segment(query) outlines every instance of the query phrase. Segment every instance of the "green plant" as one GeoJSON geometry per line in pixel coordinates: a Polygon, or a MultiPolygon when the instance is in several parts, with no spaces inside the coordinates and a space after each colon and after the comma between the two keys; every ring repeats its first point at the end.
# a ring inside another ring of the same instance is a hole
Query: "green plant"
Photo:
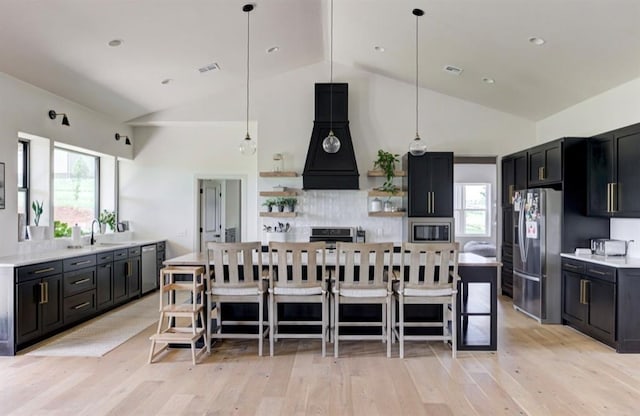
{"type": "Polygon", "coordinates": [[[265,200],[262,205],[266,207],[269,213],[270,212],[271,212],[274,205],[276,205],[276,200],[271,198],[270,198],[266,200],[265,200]]]}
{"type": "Polygon", "coordinates": [[[282,198],[283,205],[289,207],[290,212],[294,212],[295,207],[297,203],[297,198],[292,197],[288,197],[286,198],[282,198]]]}
{"type": "Polygon", "coordinates": [[[41,216],[43,212],[43,201],[41,202],[37,200],[34,200],[31,206],[34,213],[34,223],[37,227],[39,225],[39,221],[41,216]]]}
{"type": "Polygon", "coordinates": [[[56,220],[54,222],[54,238],[66,237],[70,237],[72,233],[72,230],[67,223],[56,220]]]}
{"type": "Polygon", "coordinates": [[[115,232],[116,224],[116,220],[115,213],[114,211],[110,211],[105,209],[99,215],[98,222],[99,220],[100,224],[104,224],[108,225],[111,230],[115,232]]]}
{"type": "Polygon", "coordinates": [[[287,205],[285,201],[286,201],[286,198],[280,197],[275,199],[276,203],[275,203],[278,208],[279,213],[280,212],[283,212],[284,210],[285,205],[287,205]]]}
{"type": "Polygon", "coordinates": [[[395,169],[395,165],[399,160],[399,154],[393,154],[380,149],[377,154],[377,158],[374,162],[374,168],[378,168],[382,170],[385,176],[385,181],[380,189],[386,192],[394,193],[398,190],[397,186],[393,184],[393,181],[395,169]]]}

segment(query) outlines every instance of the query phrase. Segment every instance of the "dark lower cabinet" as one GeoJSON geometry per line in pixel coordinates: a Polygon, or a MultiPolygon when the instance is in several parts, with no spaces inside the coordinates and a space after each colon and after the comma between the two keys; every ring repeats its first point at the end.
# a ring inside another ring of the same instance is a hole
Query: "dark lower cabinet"
{"type": "Polygon", "coordinates": [[[138,255],[137,257],[131,257],[129,260],[129,272],[127,277],[128,293],[128,298],[136,297],[141,295],[141,276],[140,271],[141,259],[138,255]]]}
{"type": "Polygon", "coordinates": [[[99,311],[100,310],[107,308],[113,305],[114,301],[114,290],[113,267],[113,262],[97,265],[96,280],[96,305],[99,311]]]}
{"type": "Polygon", "coordinates": [[[127,252],[125,259],[114,261],[113,274],[113,297],[114,303],[120,303],[135,297],[140,296],[141,292],[140,261],[140,257],[135,255],[130,257],[127,252]]]}
{"type": "Polygon", "coordinates": [[[43,337],[57,329],[63,326],[62,295],[63,291],[61,274],[16,284],[16,306],[17,310],[16,329],[16,344],[21,345],[27,342],[43,337]]]}
{"type": "Polygon", "coordinates": [[[618,313],[617,296],[617,273],[615,268],[569,259],[563,259],[562,263],[563,295],[563,310],[562,315],[564,322],[589,335],[613,347],[618,349],[616,334],[616,317],[618,313]]]}

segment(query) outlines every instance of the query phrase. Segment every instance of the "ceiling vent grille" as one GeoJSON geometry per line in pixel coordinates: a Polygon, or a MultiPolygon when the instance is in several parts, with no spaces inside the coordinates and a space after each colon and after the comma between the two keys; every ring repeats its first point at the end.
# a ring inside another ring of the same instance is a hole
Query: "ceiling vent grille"
{"type": "Polygon", "coordinates": [[[214,63],[207,65],[200,68],[197,70],[201,73],[205,73],[207,72],[216,70],[220,70],[220,65],[219,67],[218,63],[214,63]]]}
{"type": "Polygon", "coordinates": [[[458,76],[459,75],[463,72],[463,69],[456,67],[452,65],[447,65],[442,69],[446,72],[450,74],[458,76]]]}

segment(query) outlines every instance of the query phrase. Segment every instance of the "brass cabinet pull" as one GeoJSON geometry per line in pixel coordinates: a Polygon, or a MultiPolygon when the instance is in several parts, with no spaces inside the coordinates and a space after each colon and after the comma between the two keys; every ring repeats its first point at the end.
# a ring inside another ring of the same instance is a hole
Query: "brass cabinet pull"
{"type": "Polygon", "coordinates": [[[543,168],[544,167],[539,167],[538,170],[538,179],[540,180],[544,179],[543,168]]]}
{"type": "Polygon", "coordinates": [[[611,183],[607,183],[607,213],[611,213],[611,183]]]}
{"type": "Polygon", "coordinates": [[[89,302],[85,302],[83,303],[73,307],[74,310],[76,310],[84,308],[92,304],[89,302]]]}
{"type": "Polygon", "coordinates": [[[585,304],[585,299],[584,301],[585,295],[585,281],[586,280],[582,279],[580,281],[580,298],[579,300],[580,304],[585,304]]]}
{"type": "Polygon", "coordinates": [[[431,202],[430,213],[434,213],[435,211],[435,193],[433,192],[431,192],[432,196],[431,197],[431,202]]]}
{"type": "Polygon", "coordinates": [[[75,266],[81,265],[88,264],[89,264],[92,262],[89,260],[85,260],[87,261],[82,261],[74,263],[71,264],[75,266]]]}
{"type": "Polygon", "coordinates": [[[612,183],[611,186],[611,211],[613,212],[617,212],[618,210],[617,198],[618,190],[618,183],[612,183]]]}
{"type": "Polygon", "coordinates": [[[570,263],[565,263],[565,267],[570,268],[576,270],[578,269],[578,266],[574,265],[570,263]]]}
{"type": "Polygon", "coordinates": [[[43,303],[48,303],[49,296],[48,293],[48,282],[43,282],[44,288],[43,292],[44,294],[44,299],[43,303]]]}
{"type": "Polygon", "coordinates": [[[588,286],[590,282],[589,280],[584,280],[584,305],[589,304],[588,287],[588,286]]]}
{"type": "Polygon", "coordinates": [[[126,266],[126,277],[131,277],[132,273],[132,269],[131,262],[129,261],[127,261],[126,266]]]}
{"type": "Polygon", "coordinates": [[[45,302],[44,294],[45,292],[44,283],[40,282],[39,284],[40,288],[40,297],[39,304],[44,304],[45,302]]]}
{"type": "Polygon", "coordinates": [[[50,267],[48,268],[39,270],[32,272],[35,274],[39,274],[47,272],[54,271],[55,269],[54,267],[50,267]]]}
{"type": "Polygon", "coordinates": [[[589,269],[588,272],[589,272],[601,275],[606,275],[606,273],[598,270],[593,269],[589,269]]]}
{"type": "Polygon", "coordinates": [[[427,192],[427,205],[426,209],[427,213],[430,213],[431,199],[431,192],[427,192]]]}
{"type": "Polygon", "coordinates": [[[514,185],[512,184],[508,186],[509,192],[509,203],[513,203],[514,193],[514,185]]]}
{"type": "Polygon", "coordinates": [[[86,279],[83,279],[73,282],[74,285],[79,285],[90,281],[92,279],[88,278],[84,278],[86,279]]]}

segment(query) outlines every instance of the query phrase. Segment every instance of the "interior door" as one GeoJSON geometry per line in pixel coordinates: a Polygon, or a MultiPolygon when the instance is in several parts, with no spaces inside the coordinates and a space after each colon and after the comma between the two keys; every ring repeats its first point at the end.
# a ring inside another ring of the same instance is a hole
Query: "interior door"
{"type": "Polygon", "coordinates": [[[219,180],[202,180],[200,195],[201,205],[200,220],[201,250],[205,247],[207,242],[211,241],[216,242],[223,242],[222,236],[223,186],[223,182],[219,180]]]}

